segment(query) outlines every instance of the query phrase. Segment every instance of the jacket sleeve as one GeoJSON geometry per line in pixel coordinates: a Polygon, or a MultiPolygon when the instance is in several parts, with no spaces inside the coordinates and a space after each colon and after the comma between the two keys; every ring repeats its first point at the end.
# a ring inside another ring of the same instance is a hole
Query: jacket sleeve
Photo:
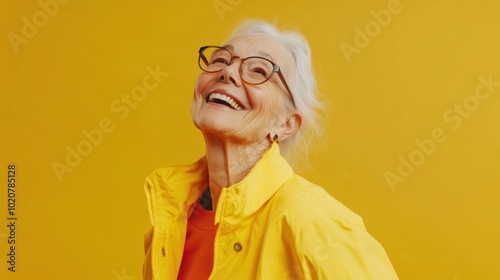
{"type": "Polygon", "coordinates": [[[318,201],[316,207],[312,207],[313,211],[304,211],[296,212],[293,218],[288,217],[284,237],[287,244],[294,248],[294,269],[306,279],[351,279],[362,280],[366,279],[387,280],[393,280],[398,278],[384,249],[366,230],[360,217],[346,208],[341,210],[337,207],[332,208],[318,201]]]}

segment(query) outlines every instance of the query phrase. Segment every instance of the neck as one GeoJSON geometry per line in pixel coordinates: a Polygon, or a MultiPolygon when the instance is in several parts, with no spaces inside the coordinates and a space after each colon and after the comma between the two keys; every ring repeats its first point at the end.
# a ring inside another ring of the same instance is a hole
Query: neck
{"type": "Polygon", "coordinates": [[[230,140],[205,137],[206,145],[206,156],[208,171],[210,191],[214,208],[216,207],[220,193],[223,188],[227,188],[241,181],[249,172],[256,163],[271,146],[269,142],[265,141],[251,144],[234,142],[230,140]]]}

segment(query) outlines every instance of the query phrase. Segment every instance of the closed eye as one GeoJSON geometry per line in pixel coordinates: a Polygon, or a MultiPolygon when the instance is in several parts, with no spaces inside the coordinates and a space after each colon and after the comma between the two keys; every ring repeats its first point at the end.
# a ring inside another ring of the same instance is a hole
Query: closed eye
{"type": "Polygon", "coordinates": [[[229,63],[229,61],[227,59],[223,58],[216,58],[212,60],[211,63],[212,64],[220,63],[228,65],[229,63]]]}
{"type": "Polygon", "coordinates": [[[252,69],[252,72],[259,74],[266,77],[267,75],[266,71],[262,68],[256,68],[252,69]]]}

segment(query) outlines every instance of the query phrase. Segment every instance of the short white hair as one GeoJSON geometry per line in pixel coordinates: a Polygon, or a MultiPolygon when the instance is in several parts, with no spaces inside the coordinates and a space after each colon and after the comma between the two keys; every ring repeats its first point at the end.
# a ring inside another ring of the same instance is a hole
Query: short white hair
{"type": "Polygon", "coordinates": [[[318,109],[324,108],[317,98],[317,86],[315,74],[312,66],[310,46],[303,35],[295,31],[287,30],[280,31],[274,24],[258,20],[245,20],[238,25],[233,31],[229,39],[241,36],[256,34],[262,34],[269,35],[282,45],[289,53],[292,60],[291,73],[283,73],[292,94],[295,104],[296,109],[302,117],[302,125],[300,130],[292,136],[280,143],[280,149],[284,157],[293,165],[299,160],[306,165],[308,162],[308,155],[311,147],[317,143],[322,133],[322,129],[319,118],[318,109]]]}

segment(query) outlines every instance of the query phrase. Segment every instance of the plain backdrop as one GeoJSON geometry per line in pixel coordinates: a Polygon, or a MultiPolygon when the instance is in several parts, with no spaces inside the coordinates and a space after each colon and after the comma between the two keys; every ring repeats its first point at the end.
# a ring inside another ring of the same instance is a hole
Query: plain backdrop
{"type": "Polygon", "coordinates": [[[311,156],[312,168],[297,172],[319,185],[362,217],[368,230],[384,247],[401,279],[432,280],[500,279],[498,263],[500,248],[498,219],[500,187],[500,4],[493,0],[468,1],[390,0],[362,1],[266,1],[258,0],[156,1],[72,1],[41,0],[2,2],[0,10],[0,182],[0,279],[142,279],[143,237],[150,225],[143,186],[144,178],[160,167],[191,163],[204,155],[204,141],[191,122],[190,109],[194,83],[200,71],[197,65],[197,51],[200,46],[223,44],[229,33],[242,19],[255,18],[276,22],[278,26],[301,31],[310,42],[322,102],[327,105],[323,116],[325,132],[323,145],[316,145],[311,156]],[[10,162],[17,165],[16,240],[16,273],[8,271],[7,167],[10,162]]]}

